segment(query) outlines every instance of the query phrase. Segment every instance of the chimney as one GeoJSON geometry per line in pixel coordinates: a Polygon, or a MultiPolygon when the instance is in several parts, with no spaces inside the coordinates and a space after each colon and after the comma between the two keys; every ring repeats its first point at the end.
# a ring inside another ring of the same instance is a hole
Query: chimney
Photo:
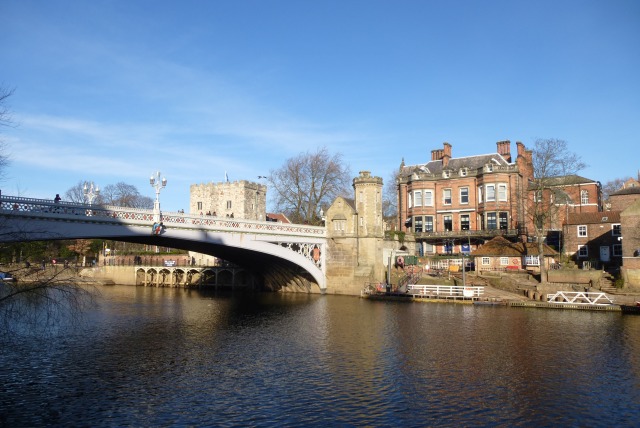
{"type": "Polygon", "coordinates": [[[441,160],[444,154],[442,149],[431,150],[431,159],[432,161],[441,160]]]}
{"type": "Polygon", "coordinates": [[[443,168],[447,168],[449,161],[451,157],[451,150],[452,146],[448,143],[446,141],[443,145],[444,147],[443,151],[442,162],[443,168]]]}
{"type": "Polygon", "coordinates": [[[500,141],[496,143],[497,145],[497,153],[503,156],[507,162],[511,162],[510,143],[509,139],[504,141],[500,141]]]}

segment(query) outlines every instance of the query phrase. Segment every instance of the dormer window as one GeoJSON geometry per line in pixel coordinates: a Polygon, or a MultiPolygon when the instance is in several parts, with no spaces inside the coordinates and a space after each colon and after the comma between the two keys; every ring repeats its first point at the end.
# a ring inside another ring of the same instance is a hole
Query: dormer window
{"type": "Polygon", "coordinates": [[[485,171],[488,172],[493,172],[493,165],[491,164],[486,164],[485,167],[485,171]]]}
{"type": "Polygon", "coordinates": [[[462,178],[463,177],[467,176],[468,172],[467,168],[461,168],[459,172],[459,174],[462,178]]]}
{"type": "Polygon", "coordinates": [[[444,170],[442,174],[443,176],[443,178],[450,178],[450,171],[448,170],[444,170]]]}

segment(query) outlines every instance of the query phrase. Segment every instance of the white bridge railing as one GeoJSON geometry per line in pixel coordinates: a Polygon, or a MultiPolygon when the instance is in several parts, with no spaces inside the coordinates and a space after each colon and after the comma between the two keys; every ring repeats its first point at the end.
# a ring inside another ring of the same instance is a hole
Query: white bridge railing
{"type": "Polygon", "coordinates": [[[473,299],[478,298],[484,293],[484,287],[476,286],[455,286],[433,285],[408,285],[408,294],[432,297],[445,298],[469,298],[473,299]]]}
{"type": "Polygon", "coordinates": [[[554,294],[547,294],[547,299],[548,303],[572,304],[587,305],[598,305],[602,306],[614,304],[604,292],[581,292],[559,291],[554,294]]]}
{"type": "MultiPolygon", "coordinates": [[[[4,215],[11,215],[33,217],[53,218],[63,220],[102,223],[108,222],[150,226],[153,222],[154,214],[152,210],[104,205],[91,205],[67,202],[18,197],[1,195],[0,200],[0,211],[4,215]]],[[[288,235],[321,238],[326,237],[326,229],[323,227],[252,220],[248,220],[173,212],[161,212],[161,220],[165,226],[188,229],[203,228],[228,232],[244,232],[260,234],[269,233],[280,235],[288,235]]]]}

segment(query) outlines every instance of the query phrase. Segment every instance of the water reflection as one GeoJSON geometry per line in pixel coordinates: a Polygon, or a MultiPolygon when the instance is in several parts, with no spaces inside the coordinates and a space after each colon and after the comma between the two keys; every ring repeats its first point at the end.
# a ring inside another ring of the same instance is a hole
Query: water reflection
{"type": "Polygon", "coordinates": [[[3,342],[0,352],[0,426],[88,425],[93,426],[197,425],[202,426],[351,426],[512,425],[633,426],[640,415],[639,350],[640,317],[576,311],[548,311],[460,305],[374,302],[351,297],[280,294],[241,296],[210,295],[192,291],[117,286],[103,288],[98,307],[87,314],[86,323],[70,327],[54,340],[31,338],[3,342]]]}

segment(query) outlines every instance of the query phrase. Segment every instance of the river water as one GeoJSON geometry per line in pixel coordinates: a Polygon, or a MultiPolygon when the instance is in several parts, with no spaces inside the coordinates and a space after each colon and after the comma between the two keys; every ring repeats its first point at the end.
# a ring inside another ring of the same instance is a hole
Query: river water
{"type": "Polygon", "coordinates": [[[83,321],[62,326],[53,334],[1,338],[0,355],[0,427],[30,426],[220,426],[224,427],[317,426],[389,427],[460,426],[637,426],[640,415],[640,317],[615,313],[514,308],[435,303],[379,302],[352,297],[291,294],[260,294],[249,296],[209,295],[194,291],[123,286],[102,287],[95,306],[86,312],[83,321]]]}

